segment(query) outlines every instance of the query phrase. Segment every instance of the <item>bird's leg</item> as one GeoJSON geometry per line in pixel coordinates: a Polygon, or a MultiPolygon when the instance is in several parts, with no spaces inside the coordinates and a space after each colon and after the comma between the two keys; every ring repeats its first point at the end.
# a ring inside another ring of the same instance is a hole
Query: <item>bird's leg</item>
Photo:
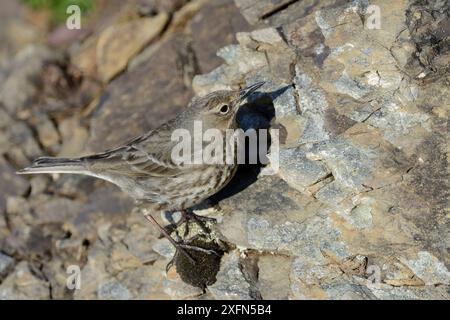
{"type": "Polygon", "coordinates": [[[197,215],[192,212],[187,211],[189,210],[183,209],[185,210],[181,210],[182,217],[181,222],[186,222],[186,226],[188,225],[187,221],[191,220],[195,223],[201,228],[203,232],[208,233],[211,231],[205,226],[206,221],[207,222],[215,221],[215,219],[213,218],[206,217],[197,215]]]}
{"type": "Polygon", "coordinates": [[[160,225],[148,211],[144,210],[143,214],[146,219],[157,227],[161,232],[169,241],[176,249],[184,255],[185,255],[194,265],[196,262],[183,247],[183,245],[181,245],[175,241],[165,229],[165,228],[160,225]]]}
{"type": "Polygon", "coordinates": [[[159,224],[149,212],[145,210],[143,214],[146,219],[157,227],[161,232],[169,241],[176,249],[184,255],[194,264],[196,264],[196,262],[187,251],[188,250],[193,250],[209,254],[216,254],[218,253],[213,250],[211,250],[187,244],[180,243],[176,242],[166,230],[166,229],[159,224]]]}

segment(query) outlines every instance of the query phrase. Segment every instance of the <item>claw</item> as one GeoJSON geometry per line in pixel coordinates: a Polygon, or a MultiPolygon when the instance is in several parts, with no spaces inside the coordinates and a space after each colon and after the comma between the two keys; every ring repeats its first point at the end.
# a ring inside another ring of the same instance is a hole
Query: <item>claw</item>
{"type": "MultiPolygon", "coordinates": [[[[210,231],[205,225],[206,222],[215,222],[216,220],[217,219],[197,215],[186,210],[181,211],[182,215],[182,219],[179,221],[182,223],[189,222],[187,221],[191,220],[195,223],[201,228],[203,232],[207,234],[211,232],[210,231]]],[[[188,232],[188,223],[186,223],[185,236],[187,236],[188,232]]]]}
{"type": "MultiPolygon", "coordinates": [[[[179,252],[185,256],[191,263],[195,265],[197,263],[195,259],[189,254],[187,250],[193,250],[201,252],[208,254],[214,254],[220,257],[220,254],[213,250],[203,248],[183,243],[179,243],[173,239],[166,229],[159,224],[149,212],[144,212],[144,216],[147,220],[153,224],[158,227],[161,232],[171,243],[177,250],[179,252]]],[[[188,213],[186,210],[182,210],[183,218],[186,221],[190,219],[194,220],[202,229],[205,233],[209,233],[209,231],[201,222],[208,220],[216,220],[211,218],[196,216],[198,215],[188,213]]],[[[173,259],[166,267],[166,273],[173,264],[173,259]]],[[[188,226],[188,223],[186,223],[186,230],[188,226]]]]}
{"type": "Polygon", "coordinates": [[[165,237],[171,242],[173,246],[187,258],[191,263],[196,264],[196,260],[192,258],[187,251],[178,244],[170,235],[166,230],[166,229],[159,224],[149,212],[144,212],[144,217],[153,224],[158,227],[158,228],[165,237]]]}
{"type": "Polygon", "coordinates": [[[173,257],[168,263],[169,264],[167,264],[165,269],[166,273],[167,274],[172,266],[173,266],[174,262],[174,261],[173,257]]]}

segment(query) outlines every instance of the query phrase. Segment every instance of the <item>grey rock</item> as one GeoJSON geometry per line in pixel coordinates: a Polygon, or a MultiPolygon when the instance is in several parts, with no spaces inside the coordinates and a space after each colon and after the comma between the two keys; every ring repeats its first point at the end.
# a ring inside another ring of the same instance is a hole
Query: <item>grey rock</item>
{"type": "Polygon", "coordinates": [[[320,250],[328,250],[339,256],[345,256],[346,252],[345,244],[340,238],[339,231],[333,229],[330,220],[318,217],[314,217],[301,224],[297,223],[288,222],[277,224],[270,224],[267,220],[259,218],[250,218],[247,224],[247,229],[250,245],[255,248],[278,251],[290,250],[294,255],[309,255],[309,257],[321,257],[320,250]]]}
{"type": "MultiPolygon", "coordinates": [[[[296,104],[294,89],[290,87],[281,94],[277,96],[273,96],[273,102],[277,119],[287,116],[298,115],[297,106],[297,102],[296,104]]],[[[281,86],[281,88],[285,88],[285,86],[281,86]]]]}
{"type": "Polygon", "coordinates": [[[259,29],[255,30],[250,33],[250,37],[255,41],[261,43],[265,43],[274,46],[279,45],[279,44],[284,42],[284,41],[279,32],[274,28],[262,28],[264,29],[259,29]]]}
{"type": "Polygon", "coordinates": [[[163,280],[163,289],[165,293],[173,299],[193,299],[201,296],[202,292],[200,288],[192,286],[188,284],[183,282],[178,276],[175,280],[163,280]]]}
{"type": "Polygon", "coordinates": [[[0,212],[6,209],[6,201],[8,196],[19,196],[24,195],[29,188],[29,184],[28,181],[21,177],[18,177],[15,173],[15,171],[7,161],[2,157],[0,157],[0,174],[2,182],[0,186],[0,212]]]}
{"type": "Polygon", "coordinates": [[[335,85],[339,93],[346,94],[357,100],[362,98],[366,95],[371,92],[370,88],[366,86],[354,79],[352,79],[347,75],[344,73],[335,83],[335,85]]]}
{"type": "Polygon", "coordinates": [[[129,290],[120,283],[115,281],[110,281],[112,282],[101,283],[98,289],[98,298],[108,300],[129,300],[131,297],[129,290]]]}
{"type": "Polygon", "coordinates": [[[261,68],[267,65],[267,60],[265,54],[262,52],[253,51],[239,46],[240,45],[228,45],[217,52],[218,56],[225,60],[226,64],[219,67],[207,74],[194,76],[192,85],[195,92],[200,95],[204,95],[215,90],[231,89],[236,82],[237,79],[241,79],[243,74],[245,74],[255,69],[261,68]]]}
{"type": "Polygon", "coordinates": [[[7,66],[10,60],[18,50],[20,50],[24,45],[38,41],[42,35],[40,31],[35,28],[31,21],[27,18],[27,12],[20,2],[13,0],[5,0],[2,4],[2,10],[0,14],[0,39],[2,46],[0,49],[0,68],[6,65],[7,66]],[[10,31],[14,29],[14,33],[10,31]]]}
{"type": "Polygon", "coordinates": [[[307,115],[303,118],[306,118],[302,121],[305,123],[303,132],[298,142],[299,144],[303,144],[312,143],[328,140],[330,137],[325,127],[324,119],[319,115],[307,111],[307,115]]]}
{"type": "Polygon", "coordinates": [[[47,187],[49,182],[49,177],[44,175],[38,175],[36,176],[31,178],[30,182],[31,188],[31,195],[37,195],[43,193],[47,187]]]}
{"type": "Polygon", "coordinates": [[[222,257],[221,266],[220,270],[217,275],[217,281],[212,285],[208,287],[211,293],[215,299],[233,300],[237,299],[246,300],[251,300],[252,298],[250,292],[251,287],[250,285],[244,276],[239,265],[239,258],[237,252],[230,252],[222,257]]]}
{"type": "Polygon", "coordinates": [[[377,155],[371,150],[365,150],[353,144],[349,141],[342,138],[336,138],[329,141],[316,144],[312,149],[307,152],[307,157],[315,159],[322,159],[330,169],[335,179],[343,186],[347,188],[362,189],[362,184],[370,177],[373,170],[373,160],[377,155]]]}
{"type": "Polygon", "coordinates": [[[153,129],[172,118],[186,107],[192,95],[191,91],[185,86],[183,76],[178,71],[183,66],[177,66],[177,62],[182,58],[188,44],[188,38],[180,35],[172,38],[163,43],[153,55],[144,63],[129,72],[119,76],[108,85],[97,107],[96,113],[92,120],[91,135],[89,142],[89,149],[100,151],[124,143],[148,130],[153,129]],[[113,126],[124,130],[115,130],[112,134],[110,128],[113,126]],[[122,108],[125,103],[128,108],[122,108]],[[149,78],[149,74],[154,75],[149,78]]]}
{"type": "Polygon", "coordinates": [[[287,299],[290,291],[290,281],[289,276],[291,264],[290,258],[282,256],[270,255],[265,255],[258,258],[258,281],[257,286],[258,290],[261,294],[262,298],[267,300],[272,299],[287,299]]]}
{"type": "Polygon", "coordinates": [[[125,270],[119,273],[117,277],[121,284],[129,290],[134,299],[168,299],[172,297],[164,293],[164,272],[161,272],[167,263],[166,261],[157,260],[153,265],[148,265],[138,268],[125,270]]]}
{"type": "Polygon", "coordinates": [[[294,255],[304,254],[313,257],[321,256],[320,249],[326,249],[331,251],[338,256],[346,256],[345,244],[340,237],[340,231],[332,227],[332,223],[329,218],[321,217],[320,214],[327,214],[318,206],[308,206],[312,198],[297,191],[289,186],[285,181],[273,176],[263,176],[253,184],[241,192],[220,202],[221,210],[227,213],[218,227],[221,233],[230,241],[242,247],[278,252],[288,252],[294,255]]]}
{"type": "Polygon", "coordinates": [[[65,157],[73,157],[83,153],[85,145],[87,141],[89,134],[88,130],[82,126],[78,117],[74,117],[67,119],[63,120],[58,124],[58,128],[61,138],[61,147],[58,153],[58,156],[65,157]]]}
{"type": "Polygon", "coordinates": [[[36,114],[36,121],[35,125],[40,143],[46,148],[52,151],[52,153],[56,153],[59,146],[58,146],[60,139],[59,134],[53,122],[49,118],[46,114],[36,114]]]}
{"type": "Polygon", "coordinates": [[[349,215],[349,219],[351,224],[360,229],[364,229],[369,228],[372,226],[373,220],[372,211],[373,199],[368,199],[370,200],[365,201],[352,209],[349,215]]]}
{"type": "Polygon", "coordinates": [[[17,160],[17,157],[14,157],[14,150],[19,151],[23,158],[25,158],[26,163],[21,163],[20,158],[17,164],[28,164],[26,157],[32,159],[42,154],[41,148],[40,147],[34,138],[33,132],[24,122],[15,120],[2,108],[0,108],[0,133],[1,131],[0,140],[0,152],[8,154],[11,159],[17,160]]]}
{"type": "Polygon", "coordinates": [[[449,286],[440,286],[436,287],[434,286],[412,287],[408,286],[396,287],[383,284],[377,285],[369,285],[368,287],[372,292],[378,299],[387,300],[448,300],[449,296],[448,292],[449,286]]]}
{"type": "Polygon", "coordinates": [[[426,251],[421,251],[417,253],[417,259],[404,260],[403,262],[419,277],[424,281],[426,285],[436,285],[441,284],[450,285],[450,272],[446,266],[440,261],[430,253],[426,251]]]}
{"type": "Polygon", "coordinates": [[[265,0],[258,1],[256,0],[235,0],[236,5],[240,8],[242,13],[247,20],[252,24],[256,24],[259,20],[272,11],[276,10],[277,8],[289,3],[289,0],[285,0],[274,2],[275,1],[265,0]]]}
{"type": "Polygon", "coordinates": [[[77,214],[81,211],[82,205],[79,201],[66,199],[67,198],[51,198],[43,197],[35,200],[33,204],[36,217],[36,221],[43,223],[63,223],[77,216],[77,214]]]}
{"type": "Polygon", "coordinates": [[[156,252],[162,256],[166,258],[170,259],[174,256],[175,252],[175,248],[173,246],[168,240],[164,238],[165,239],[160,239],[155,242],[152,248],[156,252]]]}
{"type": "Polygon", "coordinates": [[[289,23],[297,20],[305,16],[311,12],[330,6],[331,7],[335,6],[345,1],[334,0],[332,1],[315,1],[311,0],[299,1],[282,0],[278,1],[264,0],[235,0],[236,5],[240,8],[242,13],[249,23],[254,24],[268,24],[272,26],[277,26],[289,23]]]}
{"type": "Polygon", "coordinates": [[[385,139],[395,145],[401,144],[405,136],[409,134],[412,129],[416,126],[421,126],[428,129],[426,123],[429,118],[428,115],[418,112],[414,113],[406,111],[402,106],[394,103],[390,103],[387,105],[382,106],[381,110],[374,113],[367,121],[367,123],[382,130],[383,130],[385,139]]]}
{"type": "Polygon", "coordinates": [[[30,267],[26,261],[21,261],[16,266],[13,272],[9,274],[7,278],[0,284],[0,300],[27,300],[31,299],[35,300],[50,299],[50,290],[48,282],[41,279],[36,276],[30,271],[30,267]]]}
{"type": "Polygon", "coordinates": [[[296,65],[295,70],[296,74],[295,75],[294,81],[296,89],[300,98],[300,108],[302,112],[310,111],[316,113],[323,113],[328,107],[328,103],[325,95],[323,91],[318,87],[314,85],[313,80],[308,74],[304,73],[298,65],[296,65]]]}
{"type": "Polygon", "coordinates": [[[0,253],[0,279],[2,279],[13,269],[14,263],[14,259],[11,257],[2,253],[0,253]]]}
{"type": "Polygon", "coordinates": [[[347,192],[340,183],[335,180],[330,183],[327,184],[318,191],[315,193],[315,197],[319,200],[325,203],[327,203],[331,205],[335,205],[340,203],[340,202],[344,200],[347,195],[347,192]]]}
{"type": "Polygon", "coordinates": [[[291,269],[291,276],[296,279],[301,279],[301,281],[308,285],[316,284],[322,281],[326,281],[330,277],[335,277],[336,273],[329,269],[326,264],[323,255],[316,255],[310,259],[309,257],[304,257],[294,258],[291,269]]]}
{"type": "Polygon", "coordinates": [[[282,149],[279,153],[280,168],[279,174],[289,185],[300,191],[302,191],[309,186],[328,175],[330,172],[326,165],[319,161],[312,161],[307,159],[305,151],[300,148],[293,148],[291,149],[282,149]]]}
{"type": "Polygon", "coordinates": [[[323,289],[327,292],[329,298],[341,300],[375,300],[376,296],[365,286],[360,285],[350,280],[345,279],[341,279],[328,284],[323,285],[323,289]]]}
{"type": "Polygon", "coordinates": [[[325,127],[324,113],[328,108],[328,102],[323,90],[313,84],[313,79],[301,70],[299,66],[296,66],[296,74],[294,80],[295,85],[299,98],[299,108],[304,119],[305,124],[304,129],[299,141],[300,144],[317,142],[327,140],[329,139],[329,134],[325,127]]]}
{"type": "Polygon", "coordinates": [[[189,30],[196,36],[193,38],[192,47],[199,65],[199,70],[203,73],[209,72],[221,64],[220,58],[216,56],[217,49],[231,44],[236,40],[234,34],[238,31],[245,31],[249,30],[249,26],[233,2],[225,0],[219,0],[206,3],[188,25],[189,30]]]}
{"type": "Polygon", "coordinates": [[[22,109],[24,105],[31,103],[37,94],[37,89],[35,83],[32,82],[32,79],[37,77],[40,73],[45,62],[55,60],[61,60],[62,56],[46,47],[34,45],[30,45],[21,50],[15,57],[11,65],[11,69],[9,75],[0,89],[0,101],[2,101],[8,111],[12,114],[22,109]]]}

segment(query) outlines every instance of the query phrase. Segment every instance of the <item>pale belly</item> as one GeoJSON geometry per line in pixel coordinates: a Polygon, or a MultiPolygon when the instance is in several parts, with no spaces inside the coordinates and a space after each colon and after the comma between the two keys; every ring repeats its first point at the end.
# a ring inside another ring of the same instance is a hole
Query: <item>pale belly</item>
{"type": "MultiPolygon", "coordinates": [[[[229,165],[225,166],[204,166],[198,169],[189,170],[185,173],[172,177],[156,178],[152,177],[147,180],[142,179],[131,193],[137,201],[138,200],[146,202],[154,205],[155,209],[168,211],[175,210],[181,210],[189,208],[201,202],[221,190],[231,179],[234,175],[237,169],[237,165],[229,165]]],[[[127,190],[129,194],[131,190],[127,190]]]]}

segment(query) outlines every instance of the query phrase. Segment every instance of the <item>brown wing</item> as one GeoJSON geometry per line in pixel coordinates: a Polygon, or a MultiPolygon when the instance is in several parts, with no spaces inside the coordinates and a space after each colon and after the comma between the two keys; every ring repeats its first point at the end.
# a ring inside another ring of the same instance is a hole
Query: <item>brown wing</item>
{"type": "Polygon", "coordinates": [[[153,176],[157,177],[174,176],[179,174],[186,170],[186,166],[175,164],[171,158],[171,152],[175,142],[171,142],[171,131],[162,127],[135,139],[123,146],[118,148],[84,158],[89,169],[94,172],[101,174],[105,174],[109,173],[114,174],[125,175],[130,177],[153,176]]]}

